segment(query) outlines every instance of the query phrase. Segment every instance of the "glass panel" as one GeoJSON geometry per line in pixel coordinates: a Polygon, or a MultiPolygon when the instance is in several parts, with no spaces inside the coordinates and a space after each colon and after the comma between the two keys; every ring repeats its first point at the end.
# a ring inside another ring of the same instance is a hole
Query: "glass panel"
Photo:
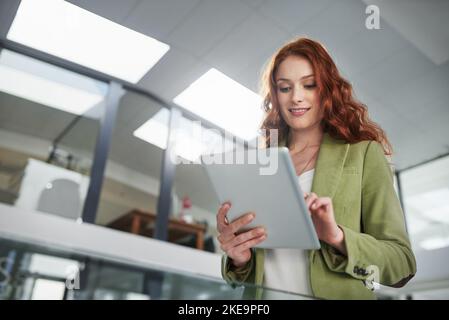
{"type": "MultiPolygon", "coordinates": [[[[166,149],[170,112],[167,108],[144,96],[131,92],[126,92],[120,102],[117,119],[111,142],[111,147],[97,217],[97,223],[116,229],[153,238],[155,227],[163,151],[166,149]]],[[[168,229],[168,241],[178,244],[203,249],[214,252],[216,247],[214,243],[215,228],[214,221],[217,204],[206,177],[198,163],[177,166],[175,174],[168,229]],[[195,217],[188,209],[184,212],[185,216],[181,218],[181,199],[185,196],[191,196],[195,190],[192,207],[195,217]]],[[[209,131],[204,141],[200,141],[196,136],[201,125],[183,117],[178,123],[179,125],[175,131],[176,142],[175,153],[180,155],[183,162],[195,162],[201,154],[203,146],[207,146],[209,151],[220,152],[220,134],[209,131]]]]}
{"type": "Polygon", "coordinates": [[[183,118],[180,125],[181,135],[177,135],[176,146],[179,151],[176,161],[176,167],[173,191],[173,218],[178,220],[186,225],[199,230],[197,234],[193,233],[184,237],[181,243],[187,246],[212,252],[222,253],[216,239],[217,235],[216,224],[216,214],[220,205],[219,200],[200,161],[200,156],[206,154],[222,153],[231,150],[235,147],[231,138],[225,136],[217,130],[206,127],[199,121],[192,121],[186,118],[183,118]],[[190,153],[182,152],[189,149],[190,153]],[[187,135],[190,139],[184,139],[187,135]]]}
{"type": "MultiPolygon", "coordinates": [[[[244,289],[256,289],[250,285],[233,288],[221,280],[140,267],[131,262],[127,264],[115,262],[84,255],[71,251],[56,250],[46,246],[14,241],[4,238],[0,238],[0,257],[2,262],[0,271],[0,299],[64,299],[73,300],[96,299],[161,299],[194,299],[203,300],[224,299],[228,300],[241,299],[244,289]]],[[[310,299],[308,297],[280,291],[270,290],[273,299],[310,299]]]]}
{"type": "Polygon", "coordinates": [[[159,195],[159,186],[161,171],[161,166],[163,150],[159,147],[135,136],[133,132],[164,107],[142,95],[126,91],[120,101],[117,114],[117,119],[112,133],[110,147],[97,216],[96,223],[102,225],[123,231],[135,233],[144,236],[152,237],[153,235],[156,212],[159,195]]]}
{"type": "Polygon", "coordinates": [[[0,50],[0,141],[0,202],[26,209],[54,214],[75,220],[81,216],[84,201],[89,183],[91,164],[99,126],[99,118],[102,114],[108,86],[106,84],[7,50],[0,50]],[[58,141],[56,148],[52,149],[54,141],[58,141]]]}
{"type": "Polygon", "coordinates": [[[449,203],[447,199],[449,198],[449,156],[427,164],[402,172],[400,176],[406,215],[408,228],[413,247],[416,251],[425,250],[434,250],[449,246],[449,203]]]}

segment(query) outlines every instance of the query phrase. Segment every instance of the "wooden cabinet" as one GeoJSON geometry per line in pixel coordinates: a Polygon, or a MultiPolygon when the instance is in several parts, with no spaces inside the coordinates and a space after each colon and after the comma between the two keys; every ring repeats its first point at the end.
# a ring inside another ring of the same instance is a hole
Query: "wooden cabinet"
{"type": "MultiPolygon", "coordinates": [[[[114,229],[125,231],[149,237],[153,237],[156,223],[156,216],[154,213],[146,212],[136,209],[134,209],[121,217],[111,222],[107,226],[114,229]]],[[[197,249],[204,250],[204,237],[206,230],[206,226],[201,224],[187,223],[178,219],[170,218],[168,225],[168,241],[171,242],[182,244],[183,239],[190,237],[195,237],[195,245],[197,249]]]]}

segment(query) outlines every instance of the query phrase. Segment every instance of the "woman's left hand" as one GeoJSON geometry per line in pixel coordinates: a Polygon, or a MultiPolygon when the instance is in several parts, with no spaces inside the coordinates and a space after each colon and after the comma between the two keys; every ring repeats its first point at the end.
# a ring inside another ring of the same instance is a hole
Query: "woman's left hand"
{"type": "Polygon", "coordinates": [[[344,242],[344,233],[339,227],[336,222],[331,198],[327,197],[319,197],[314,193],[309,193],[311,194],[304,193],[306,204],[311,214],[311,217],[313,222],[319,239],[327,243],[341,252],[346,255],[346,250],[344,242]]]}

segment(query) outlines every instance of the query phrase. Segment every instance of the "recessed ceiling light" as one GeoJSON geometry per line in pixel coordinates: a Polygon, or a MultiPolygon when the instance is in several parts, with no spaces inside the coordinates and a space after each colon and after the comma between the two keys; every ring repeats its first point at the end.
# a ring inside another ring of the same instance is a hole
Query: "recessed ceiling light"
{"type": "Polygon", "coordinates": [[[234,135],[244,140],[248,141],[253,139],[258,136],[258,130],[262,121],[263,113],[261,106],[262,98],[255,93],[216,69],[212,68],[194,82],[174,99],[175,103],[208,120],[225,129],[234,135]]]}
{"type": "MultiPolygon", "coordinates": [[[[233,148],[234,146],[231,141],[225,141],[220,133],[212,130],[208,130],[202,127],[200,123],[181,117],[179,125],[174,132],[176,144],[175,145],[175,154],[191,162],[199,161],[200,156],[204,154],[209,154],[220,153],[233,148]]],[[[150,119],[133,132],[133,135],[147,142],[157,146],[162,149],[166,149],[167,145],[168,132],[168,128],[170,113],[168,109],[162,108],[150,119]]]]}
{"type": "Polygon", "coordinates": [[[150,37],[137,32],[62,0],[48,0],[44,1],[28,0],[22,0],[14,20],[6,38],[34,48],[130,82],[137,83],[161,58],[169,49],[168,45],[150,37]]]}
{"type": "Polygon", "coordinates": [[[0,91],[20,97],[43,105],[79,115],[83,114],[97,106],[101,106],[107,92],[107,84],[54,66],[7,50],[0,51],[0,91]]]}

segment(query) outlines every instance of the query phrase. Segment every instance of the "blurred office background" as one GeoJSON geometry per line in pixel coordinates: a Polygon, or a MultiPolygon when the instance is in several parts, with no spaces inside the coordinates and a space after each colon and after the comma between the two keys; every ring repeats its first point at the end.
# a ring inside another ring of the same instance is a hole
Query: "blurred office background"
{"type": "MultiPolygon", "coordinates": [[[[378,297],[386,299],[449,299],[449,156],[449,2],[442,0],[420,1],[341,0],[230,0],[88,0],[7,0],[0,3],[0,295],[3,299],[146,299],[150,298],[239,299],[242,289],[232,289],[220,279],[220,249],[216,242],[215,217],[219,202],[205,173],[198,163],[171,164],[168,159],[167,147],[184,160],[195,161],[202,153],[229,150],[233,144],[219,144],[226,132],[236,136],[234,143],[247,147],[254,144],[262,115],[258,93],[258,82],[262,68],[272,54],[287,41],[302,35],[321,41],[330,52],[344,76],[353,84],[356,96],[367,105],[372,119],[384,128],[393,144],[397,191],[404,208],[408,230],[418,261],[418,275],[403,289],[381,288],[378,297]],[[380,17],[380,29],[368,29],[366,24],[368,5],[378,6],[380,17]],[[198,127],[208,133],[196,141],[195,131],[198,127]],[[69,291],[68,282],[79,287],[69,291]]],[[[307,298],[280,292],[282,298],[307,298]]]]}

